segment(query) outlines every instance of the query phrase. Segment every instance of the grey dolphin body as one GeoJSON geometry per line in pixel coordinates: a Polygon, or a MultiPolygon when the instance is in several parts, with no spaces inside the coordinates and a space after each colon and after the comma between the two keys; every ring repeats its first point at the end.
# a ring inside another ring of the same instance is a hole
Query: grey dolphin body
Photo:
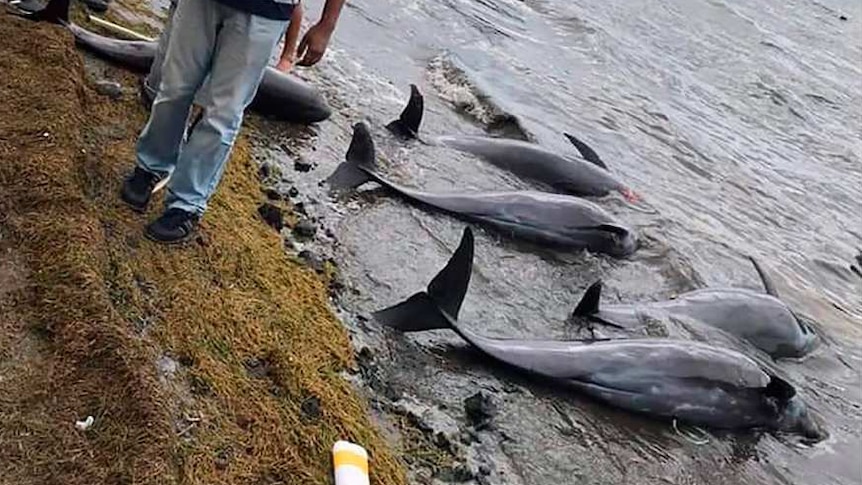
{"type": "Polygon", "coordinates": [[[588,201],[565,195],[530,191],[471,193],[427,193],[401,186],[382,177],[376,172],[376,157],[373,141],[366,125],[361,123],[354,126],[354,134],[346,159],[327,180],[333,189],[348,189],[357,187],[369,181],[374,181],[408,198],[449,213],[489,225],[506,234],[543,244],[569,248],[584,249],[620,257],[630,254],[636,249],[636,238],[631,230],[621,225],[600,207],[588,201]]]}
{"type": "Polygon", "coordinates": [[[809,324],[791,310],[777,295],[772,283],[755,262],[756,267],[762,278],[769,294],[764,294],[741,288],[708,288],[685,293],[671,300],[630,304],[600,305],[601,281],[590,287],[573,313],[573,320],[581,319],[627,329],[645,326],[651,320],[666,321],[670,319],[689,321],[714,327],[746,341],[775,358],[792,357],[802,357],[816,347],[818,337],[809,324]]]}
{"type": "MultiPolygon", "coordinates": [[[[312,123],[326,120],[331,114],[331,109],[318,90],[305,81],[297,77],[285,74],[268,66],[251,107],[254,111],[286,121],[301,123],[312,123]]],[[[123,40],[102,36],[68,20],[69,0],[50,0],[43,9],[31,12],[18,10],[17,14],[33,20],[54,22],[65,25],[74,36],[77,43],[92,52],[108,60],[113,61],[140,72],[147,72],[152,64],[157,48],[156,42],[123,40]]]]}
{"type": "MultiPolygon", "coordinates": [[[[513,139],[466,135],[436,137],[431,143],[447,146],[465,152],[470,153],[502,169],[509,171],[522,178],[534,181],[551,188],[556,192],[579,196],[604,196],[612,192],[619,192],[630,201],[636,201],[637,197],[632,190],[613,176],[599,157],[591,148],[570,134],[565,135],[572,142],[581,154],[583,159],[563,156],[546,149],[537,144],[513,139]]],[[[399,118],[388,126],[392,131],[401,136],[412,138],[417,137],[424,111],[424,99],[416,86],[411,84],[411,96],[407,106],[399,118]]]]}
{"type": "Polygon", "coordinates": [[[753,360],[737,352],[696,342],[664,339],[596,340],[563,341],[499,339],[481,336],[461,326],[456,320],[469,284],[472,265],[473,241],[470,231],[466,229],[459,247],[446,266],[423,291],[396,305],[375,313],[376,321],[404,332],[412,332],[439,329],[452,329],[479,351],[511,366],[549,378],[617,407],[643,414],[717,428],[762,428],[798,433],[811,440],[824,439],[825,432],[811,416],[793,386],[753,360]]]}

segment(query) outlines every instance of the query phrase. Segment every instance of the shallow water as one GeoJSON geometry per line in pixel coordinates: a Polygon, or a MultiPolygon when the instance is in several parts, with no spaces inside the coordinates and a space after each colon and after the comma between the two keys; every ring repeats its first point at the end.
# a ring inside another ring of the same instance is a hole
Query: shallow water
{"type": "MultiPolygon", "coordinates": [[[[856,484],[862,482],[862,279],[848,269],[862,242],[862,4],[854,1],[625,1],[391,0],[348,4],[327,59],[316,69],[299,73],[322,86],[337,113],[315,129],[288,129],[277,123],[263,123],[258,144],[286,170],[280,188],[296,186],[307,211],[333,232],[337,243],[322,235],[314,248],[333,251],[349,288],[339,300],[357,347],[371,349],[379,372],[402,401],[417,402],[463,428],[463,400],[482,388],[500,405],[493,429],[479,432],[461,454],[471,468],[488,467],[483,483],[529,484],[704,483],[856,484]],[[474,278],[460,317],[464,324],[491,337],[572,337],[564,321],[588,285],[602,277],[605,302],[655,300],[703,286],[762,287],[746,256],[756,256],[773,276],[786,303],[819,321],[828,342],[805,360],[779,362],[832,434],[828,441],[808,448],[789,438],[749,433],[713,434],[706,446],[683,440],[670,426],[615,410],[493,365],[446,332],[399,338],[360,317],[421,290],[454,250],[465,224],[448,216],[429,212],[380,191],[331,202],[317,185],[344,157],[352,123],[364,119],[371,124],[388,175],[401,182],[430,190],[527,188],[531,186],[474,159],[443,148],[397,141],[383,128],[402,108],[413,82],[426,94],[425,136],[489,131],[524,136],[560,152],[576,153],[561,134],[567,130],[588,142],[618,175],[644,197],[636,208],[613,196],[598,203],[638,230],[645,246],[627,261],[585,254],[557,254],[478,230],[474,278]],[[307,174],[291,170],[297,156],[315,165],[307,174]]],[[[318,15],[321,0],[305,6],[309,18],[318,15]]]]}

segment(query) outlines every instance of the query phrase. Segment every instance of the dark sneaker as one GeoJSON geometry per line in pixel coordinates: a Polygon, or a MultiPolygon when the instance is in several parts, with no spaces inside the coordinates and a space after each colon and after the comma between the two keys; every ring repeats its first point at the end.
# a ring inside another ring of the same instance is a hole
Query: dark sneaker
{"type": "Polygon", "coordinates": [[[200,218],[199,215],[185,211],[181,209],[172,208],[163,213],[163,215],[146,227],[145,234],[147,238],[160,243],[170,244],[183,242],[189,239],[194,233],[196,229],[200,218]]]}
{"type": "Polygon", "coordinates": [[[135,166],[134,172],[124,181],[122,188],[121,195],[122,200],[128,204],[132,209],[138,212],[145,212],[151,197],[157,186],[162,181],[162,177],[135,166]]]}

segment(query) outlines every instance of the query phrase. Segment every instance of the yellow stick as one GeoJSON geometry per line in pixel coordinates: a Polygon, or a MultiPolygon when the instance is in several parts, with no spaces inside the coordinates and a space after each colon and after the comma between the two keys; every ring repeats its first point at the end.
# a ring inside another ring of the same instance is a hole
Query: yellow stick
{"type": "Polygon", "coordinates": [[[88,15],[88,19],[96,24],[114,31],[121,34],[126,35],[135,39],[138,40],[153,42],[155,39],[144,35],[114,23],[92,15],[88,15]]]}

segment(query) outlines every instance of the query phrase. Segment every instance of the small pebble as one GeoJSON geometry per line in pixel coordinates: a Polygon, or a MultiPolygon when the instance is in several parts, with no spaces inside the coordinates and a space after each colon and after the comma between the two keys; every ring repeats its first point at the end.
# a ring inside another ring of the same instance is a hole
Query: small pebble
{"type": "Polygon", "coordinates": [[[283,211],[278,207],[270,203],[265,203],[258,207],[258,213],[269,226],[273,227],[276,231],[280,231],[284,226],[284,220],[283,211]]]}
{"type": "Polygon", "coordinates": [[[303,158],[299,158],[301,159],[296,160],[294,164],[294,169],[299,172],[308,172],[314,168],[312,164],[303,158]]]}
{"type": "Polygon", "coordinates": [[[312,396],[304,400],[301,405],[302,419],[306,422],[314,422],[320,419],[322,415],[321,404],[319,398],[312,396]]]}
{"type": "Polygon", "coordinates": [[[275,189],[271,188],[267,188],[269,189],[266,189],[265,194],[268,199],[272,201],[279,201],[283,198],[281,193],[275,189]]]}
{"type": "Polygon", "coordinates": [[[117,100],[121,98],[123,94],[123,90],[121,85],[114,81],[102,80],[95,83],[95,89],[98,94],[107,96],[114,100],[117,100]]]}
{"type": "Polygon", "coordinates": [[[298,255],[299,258],[303,260],[306,264],[317,272],[321,274],[324,270],[324,260],[319,256],[313,252],[308,250],[302,250],[298,255]]]}
{"type": "Polygon", "coordinates": [[[293,228],[293,232],[294,236],[301,240],[307,240],[312,239],[315,235],[317,231],[317,227],[314,223],[307,219],[303,219],[293,228]]]}
{"type": "Polygon", "coordinates": [[[271,166],[267,163],[264,163],[260,165],[259,170],[259,175],[261,179],[265,179],[269,178],[272,172],[271,166]]]}
{"type": "Polygon", "coordinates": [[[470,424],[479,429],[487,427],[497,411],[497,408],[490,396],[481,391],[464,400],[464,407],[465,413],[470,424]]]}

